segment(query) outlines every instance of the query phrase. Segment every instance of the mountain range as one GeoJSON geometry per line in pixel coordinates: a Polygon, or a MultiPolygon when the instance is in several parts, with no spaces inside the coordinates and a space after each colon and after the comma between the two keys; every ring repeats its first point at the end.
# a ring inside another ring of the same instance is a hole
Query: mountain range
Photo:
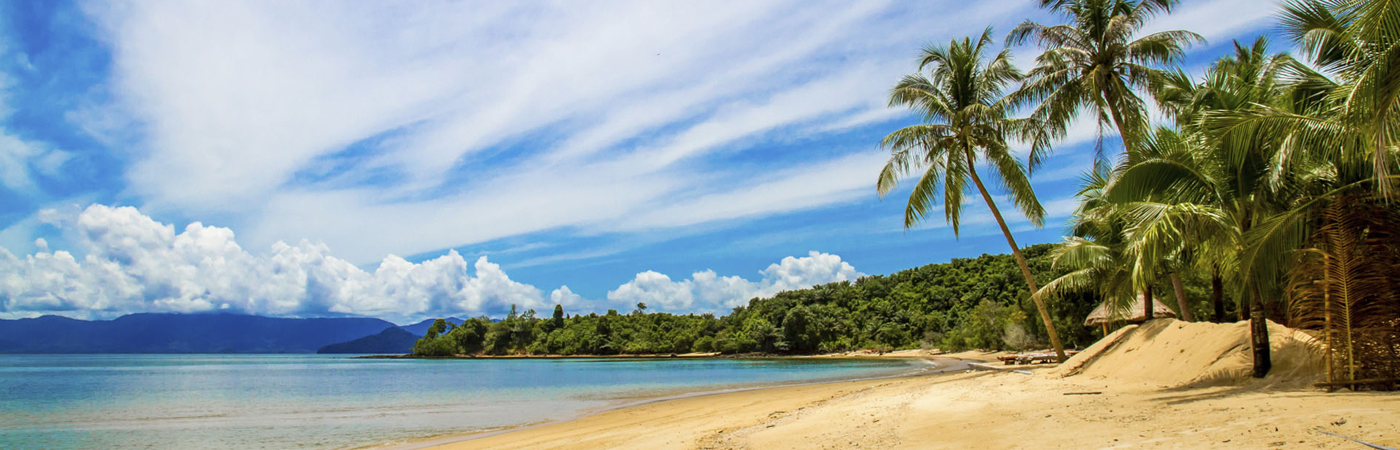
{"type": "MultiPolygon", "coordinates": [[[[378,333],[349,341],[328,345],[319,349],[316,353],[329,354],[392,354],[409,353],[417,340],[423,337],[435,319],[427,319],[416,324],[388,328],[378,333]]],[[[445,319],[455,325],[459,325],[464,321],[459,318],[452,317],[445,319]]]]}
{"type": "MultiPolygon", "coordinates": [[[[392,323],[376,318],[277,318],[231,314],[176,314],[140,313],[123,316],[110,320],[81,320],[51,315],[28,319],[0,320],[0,353],[312,353],[330,344],[341,343],[376,334],[397,326],[392,323]]],[[[413,331],[420,327],[425,331],[431,320],[407,326],[413,331]]],[[[408,352],[412,342],[400,352],[408,352]]]]}

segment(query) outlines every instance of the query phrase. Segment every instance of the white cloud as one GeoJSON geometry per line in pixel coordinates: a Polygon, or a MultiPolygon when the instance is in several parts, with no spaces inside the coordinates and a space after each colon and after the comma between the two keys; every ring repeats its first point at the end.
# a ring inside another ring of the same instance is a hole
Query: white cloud
{"type": "MultiPolygon", "coordinates": [[[[394,255],[385,256],[374,271],[367,271],[333,255],[325,244],[302,241],[294,245],[278,242],[257,255],[242,248],[231,229],[193,222],[182,229],[152,219],[135,208],[93,204],[70,219],[55,211],[44,215],[44,219],[67,228],[84,255],[53,249],[45,238],[33,241],[38,251],[21,258],[0,247],[0,318],[55,313],[81,317],[106,317],[135,312],[200,312],[224,310],[271,316],[330,316],[343,314],[373,316],[401,322],[429,316],[503,314],[511,305],[542,310],[556,303],[577,311],[603,307],[561,286],[545,297],[540,289],[511,279],[501,267],[482,256],[471,263],[455,251],[416,264],[394,255]]],[[[737,276],[722,277],[707,269],[679,282],[655,271],[645,271],[607,295],[608,301],[629,307],[640,301],[666,312],[722,311],[754,297],[864,276],[837,255],[815,252],[803,257],[787,257],[761,271],[760,281],[749,281],[737,276]]]]}
{"type": "Polygon", "coordinates": [[[787,257],[761,271],[760,281],[750,281],[738,276],[719,276],[712,269],[696,272],[688,279],[674,281],[667,275],[651,271],[639,272],[634,279],[607,293],[607,299],[615,304],[630,305],[640,302],[672,312],[707,311],[721,311],[745,304],[754,297],[770,297],[782,291],[800,289],[831,282],[853,280],[866,276],[836,255],[812,251],[805,257],[787,257]]]}
{"type": "MultiPolygon", "coordinates": [[[[414,254],[558,227],[628,229],[632,217],[691,194],[744,196],[743,208],[707,208],[687,213],[685,224],[754,216],[793,208],[792,197],[752,195],[773,180],[749,176],[754,172],[818,172],[845,158],[824,150],[821,158],[744,166],[690,163],[746,151],[767,142],[810,138],[902,116],[883,107],[888,84],[911,69],[915,52],[933,29],[951,35],[979,32],[987,21],[1003,20],[1031,7],[1028,3],[929,5],[898,2],[797,1],[660,3],[623,1],[585,4],[431,3],[254,2],[208,4],[93,2],[86,9],[113,50],[112,106],[69,117],[90,130],[109,130],[113,109],[127,113],[141,133],[130,145],[129,192],[144,201],[147,211],[195,216],[208,212],[245,221],[231,225],[256,246],[308,238],[327,243],[352,262],[363,263],[385,253],[414,254]],[[365,239],[392,233],[403,239],[365,239]]],[[[804,208],[851,201],[853,168],[838,188],[811,189],[797,201],[804,208]]]]}
{"type": "Polygon", "coordinates": [[[304,241],[292,246],[278,241],[262,256],[247,252],[236,242],[231,229],[191,223],[178,233],[173,225],[160,223],[132,208],[92,205],[78,215],[74,228],[87,255],[79,259],[67,251],[47,251],[47,242],[35,242],[40,251],[22,259],[0,249],[0,314],[61,312],[84,316],[104,316],[143,311],[199,312],[224,309],[256,314],[306,316],[349,314],[378,316],[397,320],[435,314],[462,314],[499,313],[515,303],[526,309],[545,305],[539,289],[513,280],[484,256],[476,260],[468,275],[468,262],[455,252],[415,264],[390,254],[372,274],[330,254],[328,246],[304,241]]]}
{"type": "Polygon", "coordinates": [[[563,306],[567,308],[586,305],[587,300],[581,296],[572,292],[569,286],[565,285],[556,289],[550,293],[550,298],[549,303],[563,306]]]}
{"type": "Polygon", "coordinates": [[[1280,2],[1269,0],[1208,0],[1182,3],[1169,15],[1159,17],[1148,24],[1143,31],[1144,34],[1162,31],[1183,29],[1195,32],[1203,36],[1213,45],[1221,44],[1220,40],[1231,37],[1243,32],[1258,30],[1267,25],[1273,17],[1278,14],[1280,2]]]}
{"type": "Polygon", "coordinates": [[[659,307],[666,310],[675,311],[689,310],[692,306],[694,298],[692,283],[688,281],[673,282],[667,275],[648,270],[637,274],[633,280],[620,286],[615,290],[608,292],[607,297],[611,301],[628,305],[639,303],[645,303],[651,307],[659,307]]]}

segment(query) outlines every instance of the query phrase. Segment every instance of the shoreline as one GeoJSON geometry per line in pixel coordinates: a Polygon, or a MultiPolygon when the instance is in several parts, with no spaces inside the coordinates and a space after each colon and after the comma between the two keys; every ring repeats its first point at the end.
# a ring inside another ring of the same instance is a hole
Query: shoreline
{"type": "MultiPolygon", "coordinates": [[[[1354,439],[1387,447],[1400,447],[1400,392],[1325,392],[1310,386],[1320,373],[1311,336],[1270,323],[1270,348],[1276,357],[1274,370],[1263,380],[1249,377],[1246,324],[1187,323],[1168,319],[1124,327],[1060,365],[996,366],[1020,371],[993,370],[957,372],[954,366],[935,376],[904,376],[768,387],[620,404],[566,420],[409,443],[401,448],[453,450],[572,449],[615,448],[656,450],[870,448],[892,449],[1031,448],[1357,448],[1354,439]]],[[[994,360],[994,354],[979,353],[963,359],[994,360]]]]}
{"type": "MultiPolygon", "coordinates": [[[[608,355],[466,355],[440,356],[420,356],[409,354],[364,355],[350,356],[351,359],[411,359],[444,360],[502,359],[672,359],[703,359],[742,358],[747,356],[735,355],[723,355],[716,353],[657,354],[630,354],[608,355]]],[[[759,357],[784,357],[782,356],[755,356],[759,357]]]]}
{"type": "MultiPolygon", "coordinates": [[[[655,396],[645,396],[632,399],[619,399],[618,403],[590,409],[562,418],[504,427],[427,437],[411,442],[376,444],[356,449],[391,450],[420,450],[446,447],[451,445],[555,425],[571,423],[601,414],[674,401],[764,391],[838,384],[933,376],[960,371],[972,371],[974,363],[985,363],[990,360],[971,357],[981,352],[965,352],[956,354],[918,355],[919,350],[907,350],[883,355],[857,355],[835,354],[788,356],[751,356],[755,358],[869,358],[911,360],[919,360],[926,366],[895,374],[855,378],[826,379],[789,383],[743,387],[655,396]]],[[[431,358],[414,357],[405,359],[472,359],[461,357],[431,358]]],[[[546,359],[538,356],[530,357],[508,357],[503,359],[546,359]]],[[[629,356],[609,355],[602,358],[635,358],[629,356]]],[[[692,358],[715,358],[715,356],[688,356],[692,358]]],[[[599,357],[576,357],[572,359],[590,359],[599,357]]]]}

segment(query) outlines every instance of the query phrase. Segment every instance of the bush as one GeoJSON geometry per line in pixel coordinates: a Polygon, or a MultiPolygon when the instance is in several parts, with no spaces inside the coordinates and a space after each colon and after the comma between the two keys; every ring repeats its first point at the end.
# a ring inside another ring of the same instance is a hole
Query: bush
{"type": "Polygon", "coordinates": [[[693,352],[705,353],[714,352],[715,350],[715,339],[709,336],[705,336],[696,340],[692,348],[693,352]]]}
{"type": "Polygon", "coordinates": [[[433,338],[423,338],[418,340],[413,347],[413,354],[419,356],[440,357],[453,356],[462,352],[454,340],[446,336],[440,336],[433,338]]]}

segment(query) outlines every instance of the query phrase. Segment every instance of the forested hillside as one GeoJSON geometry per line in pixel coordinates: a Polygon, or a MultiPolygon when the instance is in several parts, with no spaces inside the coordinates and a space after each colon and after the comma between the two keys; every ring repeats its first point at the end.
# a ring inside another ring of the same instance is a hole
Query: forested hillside
{"type": "MultiPolygon", "coordinates": [[[[458,354],[619,354],[716,352],[815,353],[869,348],[894,349],[926,346],[948,349],[981,348],[1025,348],[1044,345],[1046,335],[1012,255],[999,254],[928,265],[884,276],[868,276],[854,282],[840,282],[780,293],[769,299],[755,299],[724,316],[646,313],[644,304],[631,312],[566,316],[558,306],[549,318],[539,318],[533,310],[511,315],[496,324],[485,318],[470,319],[458,328],[445,322],[432,326],[413,352],[427,356],[458,354]]],[[[1081,323],[1097,302],[1086,296],[1071,296],[1049,304],[1056,327],[1068,346],[1085,346],[1096,337],[1081,323]]],[[[1059,275],[1051,269],[1050,253],[1055,244],[1042,244],[1023,249],[1038,280],[1049,280],[1059,275]]]]}

